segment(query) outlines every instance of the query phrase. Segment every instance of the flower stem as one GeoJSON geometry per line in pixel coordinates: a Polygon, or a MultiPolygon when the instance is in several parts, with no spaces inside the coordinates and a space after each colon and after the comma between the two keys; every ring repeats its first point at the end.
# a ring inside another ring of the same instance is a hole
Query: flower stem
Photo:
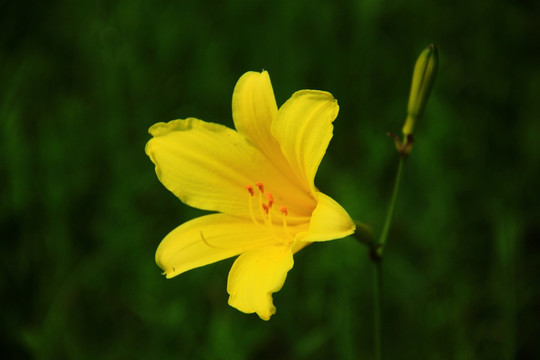
{"type": "Polygon", "coordinates": [[[369,248],[369,255],[374,266],[373,275],[373,290],[374,338],[374,358],[377,360],[382,360],[382,332],[381,309],[382,287],[382,261],[383,251],[388,235],[391,223],[398,191],[400,185],[406,152],[399,151],[400,157],[396,177],[390,202],[381,234],[378,240],[373,239],[373,234],[370,227],[360,222],[356,221],[356,231],[352,236],[369,248]]]}
{"type": "Polygon", "coordinates": [[[382,266],[381,262],[374,262],[373,281],[373,303],[374,325],[374,356],[375,360],[382,360],[381,334],[381,299],[382,277],[382,266]]]}
{"type": "Polygon", "coordinates": [[[405,157],[401,156],[399,162],[398,168],[395,181],[392,195],[391,200],[389,207],[387,211],[385,222],[378,242],[377,255],[382,256],[384,248],[387,238],[392,219],[393,214],[396,200],[399,187],[401,181],[402,169],[403,171],[404,158],[405,157]]]}
{"type": "Polygon", "coordinates": [[[352,236],[361,243],[365,245],[370,248],[374,245],[374,241],[373,234],[371,227],[366,224],[361,222],[357,220],[353,220],[356,226],[355,232],[350,236],[352,236]]]}
{"type": "Polygon", "coordinates": [[[387,211],[386,217],[382,231],[378,241],[372,245],[370,252],[374,267],[373,276],[373,301],[374,323],[374,356],[375,360],[382,360],[382,329],[381,314],[382,270],[382,259],[384,247],[385,246],[391,223],[402,174],[404,161],[404,157],[403,154],[400,158],[392,195],[389,207],[387,211]]]}

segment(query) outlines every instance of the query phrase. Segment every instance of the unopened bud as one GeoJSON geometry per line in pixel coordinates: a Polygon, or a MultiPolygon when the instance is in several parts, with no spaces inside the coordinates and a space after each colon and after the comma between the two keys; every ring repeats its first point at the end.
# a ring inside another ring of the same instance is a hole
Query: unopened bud
{"type": "Polygon", "coordinates": [[[438,53],[435,44],[431,44],[423,50],[417,60],[414,68],[410,93],[408,105],[407,118],[402,130],[404,135],[407,136],[413,133],[415,122],[422,116],[434,82],[438,66],[438,53]]]}

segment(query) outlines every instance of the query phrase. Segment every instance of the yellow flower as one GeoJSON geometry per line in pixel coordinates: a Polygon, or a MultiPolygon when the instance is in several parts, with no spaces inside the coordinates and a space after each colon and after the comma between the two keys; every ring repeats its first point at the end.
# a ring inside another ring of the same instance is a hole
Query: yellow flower
{"type": "Polygon", "coordinates": [[[308,90],[297,91],[278,111],[268,73],[247,72],[239,80],[233,92],[232,111],[236,131],[224,126],[191,118],[155,124],[148,131],[153,137],[146,145],[146,152],[154,164],[159,180],[183,202],[193,207],[218,212],[188,221],[175,229],[164,238],[156,251],[156,261],[168,279],[188,270],[239,255],[229,273],[227,290],[230,295],[229,304],[244,313],[257,313],[261,319],[268,320],[275,312],[271,293],[279,291],[283,285],[288,271],[293,267],[293,254],[310,243],[341,238],[354,233],[355,225],[345,210],[331,198],[318,190],[314,184],[314,177],[332,136],[333,122],[339,110],[336,100],[327,92],[308,90]]]}

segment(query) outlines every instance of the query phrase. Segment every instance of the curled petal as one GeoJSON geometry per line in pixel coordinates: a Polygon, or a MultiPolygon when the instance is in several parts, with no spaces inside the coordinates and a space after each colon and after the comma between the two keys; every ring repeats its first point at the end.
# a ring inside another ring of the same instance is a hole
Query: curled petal
{"type": "Polygon", "coordinates": [[[356,227],[353,221],[344,208],[331,198],[323,193],[319,192],[317,194],[318,203],[312,215],[308,232],[296,236],[299,240],[308,242],[325,241],[342,238],[352,234],[356,227]]]}
{"type": "Polygon", "coordinates": [[[251,250],[240,255],[233,265],[229,274],[227,290],[230,295],[229,300],[230,305],[245,313],[257,313],[261,319],[267,320],[275,313],[276,309],[273,304],[272,293],[279,291],[282,287],[286,278],[287,272],[292,268],[294,263],[291,248],[288,246],[272,245],[251,250]]]}
{"type": "Polygon", "coordinates": [[[297,177],[304,187],[311,190],[312,194],[315,194],[314,178],[318,168],[333,135],[333,122],[337,116],[339,109],[337,102],[330,93],[319,91],[303,90],[297,92],[279,109],[276,119],[272,125],[272,133],[278,141],[284,154],[297,177]]]}

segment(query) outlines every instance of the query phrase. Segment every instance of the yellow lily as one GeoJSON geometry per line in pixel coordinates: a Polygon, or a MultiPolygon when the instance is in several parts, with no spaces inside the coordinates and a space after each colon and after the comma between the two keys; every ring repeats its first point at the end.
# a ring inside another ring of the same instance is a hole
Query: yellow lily
{"type": "Polygon", "coordinates": [[[247,72],[238,80],[233,94],[232,113],[236,131],[224,126],[191,118],[155,124],[148,131],[153,136],[144,149],[154,164],[159,180],[184,203],[193,207],[218,212],[188,221],[170,232],[159,245],[156,254],[156,261],[169,279],[186,271],[224,259],[239,255],[229,273],[227,289],[230,305],[245,313],[257,313],[261,319],[268,320],[276,311],[271,295],[283,286],[288,271],[293,267],[293,254],[310,243],[341,238],[354,233],[355,226],[349,215],[338,203],[315,187],[314,178],[333,133],[333,122],[337,116],[339,108],[331,93],[309,90],[298,91],[278,110],[268,72],[247,72]]]}

